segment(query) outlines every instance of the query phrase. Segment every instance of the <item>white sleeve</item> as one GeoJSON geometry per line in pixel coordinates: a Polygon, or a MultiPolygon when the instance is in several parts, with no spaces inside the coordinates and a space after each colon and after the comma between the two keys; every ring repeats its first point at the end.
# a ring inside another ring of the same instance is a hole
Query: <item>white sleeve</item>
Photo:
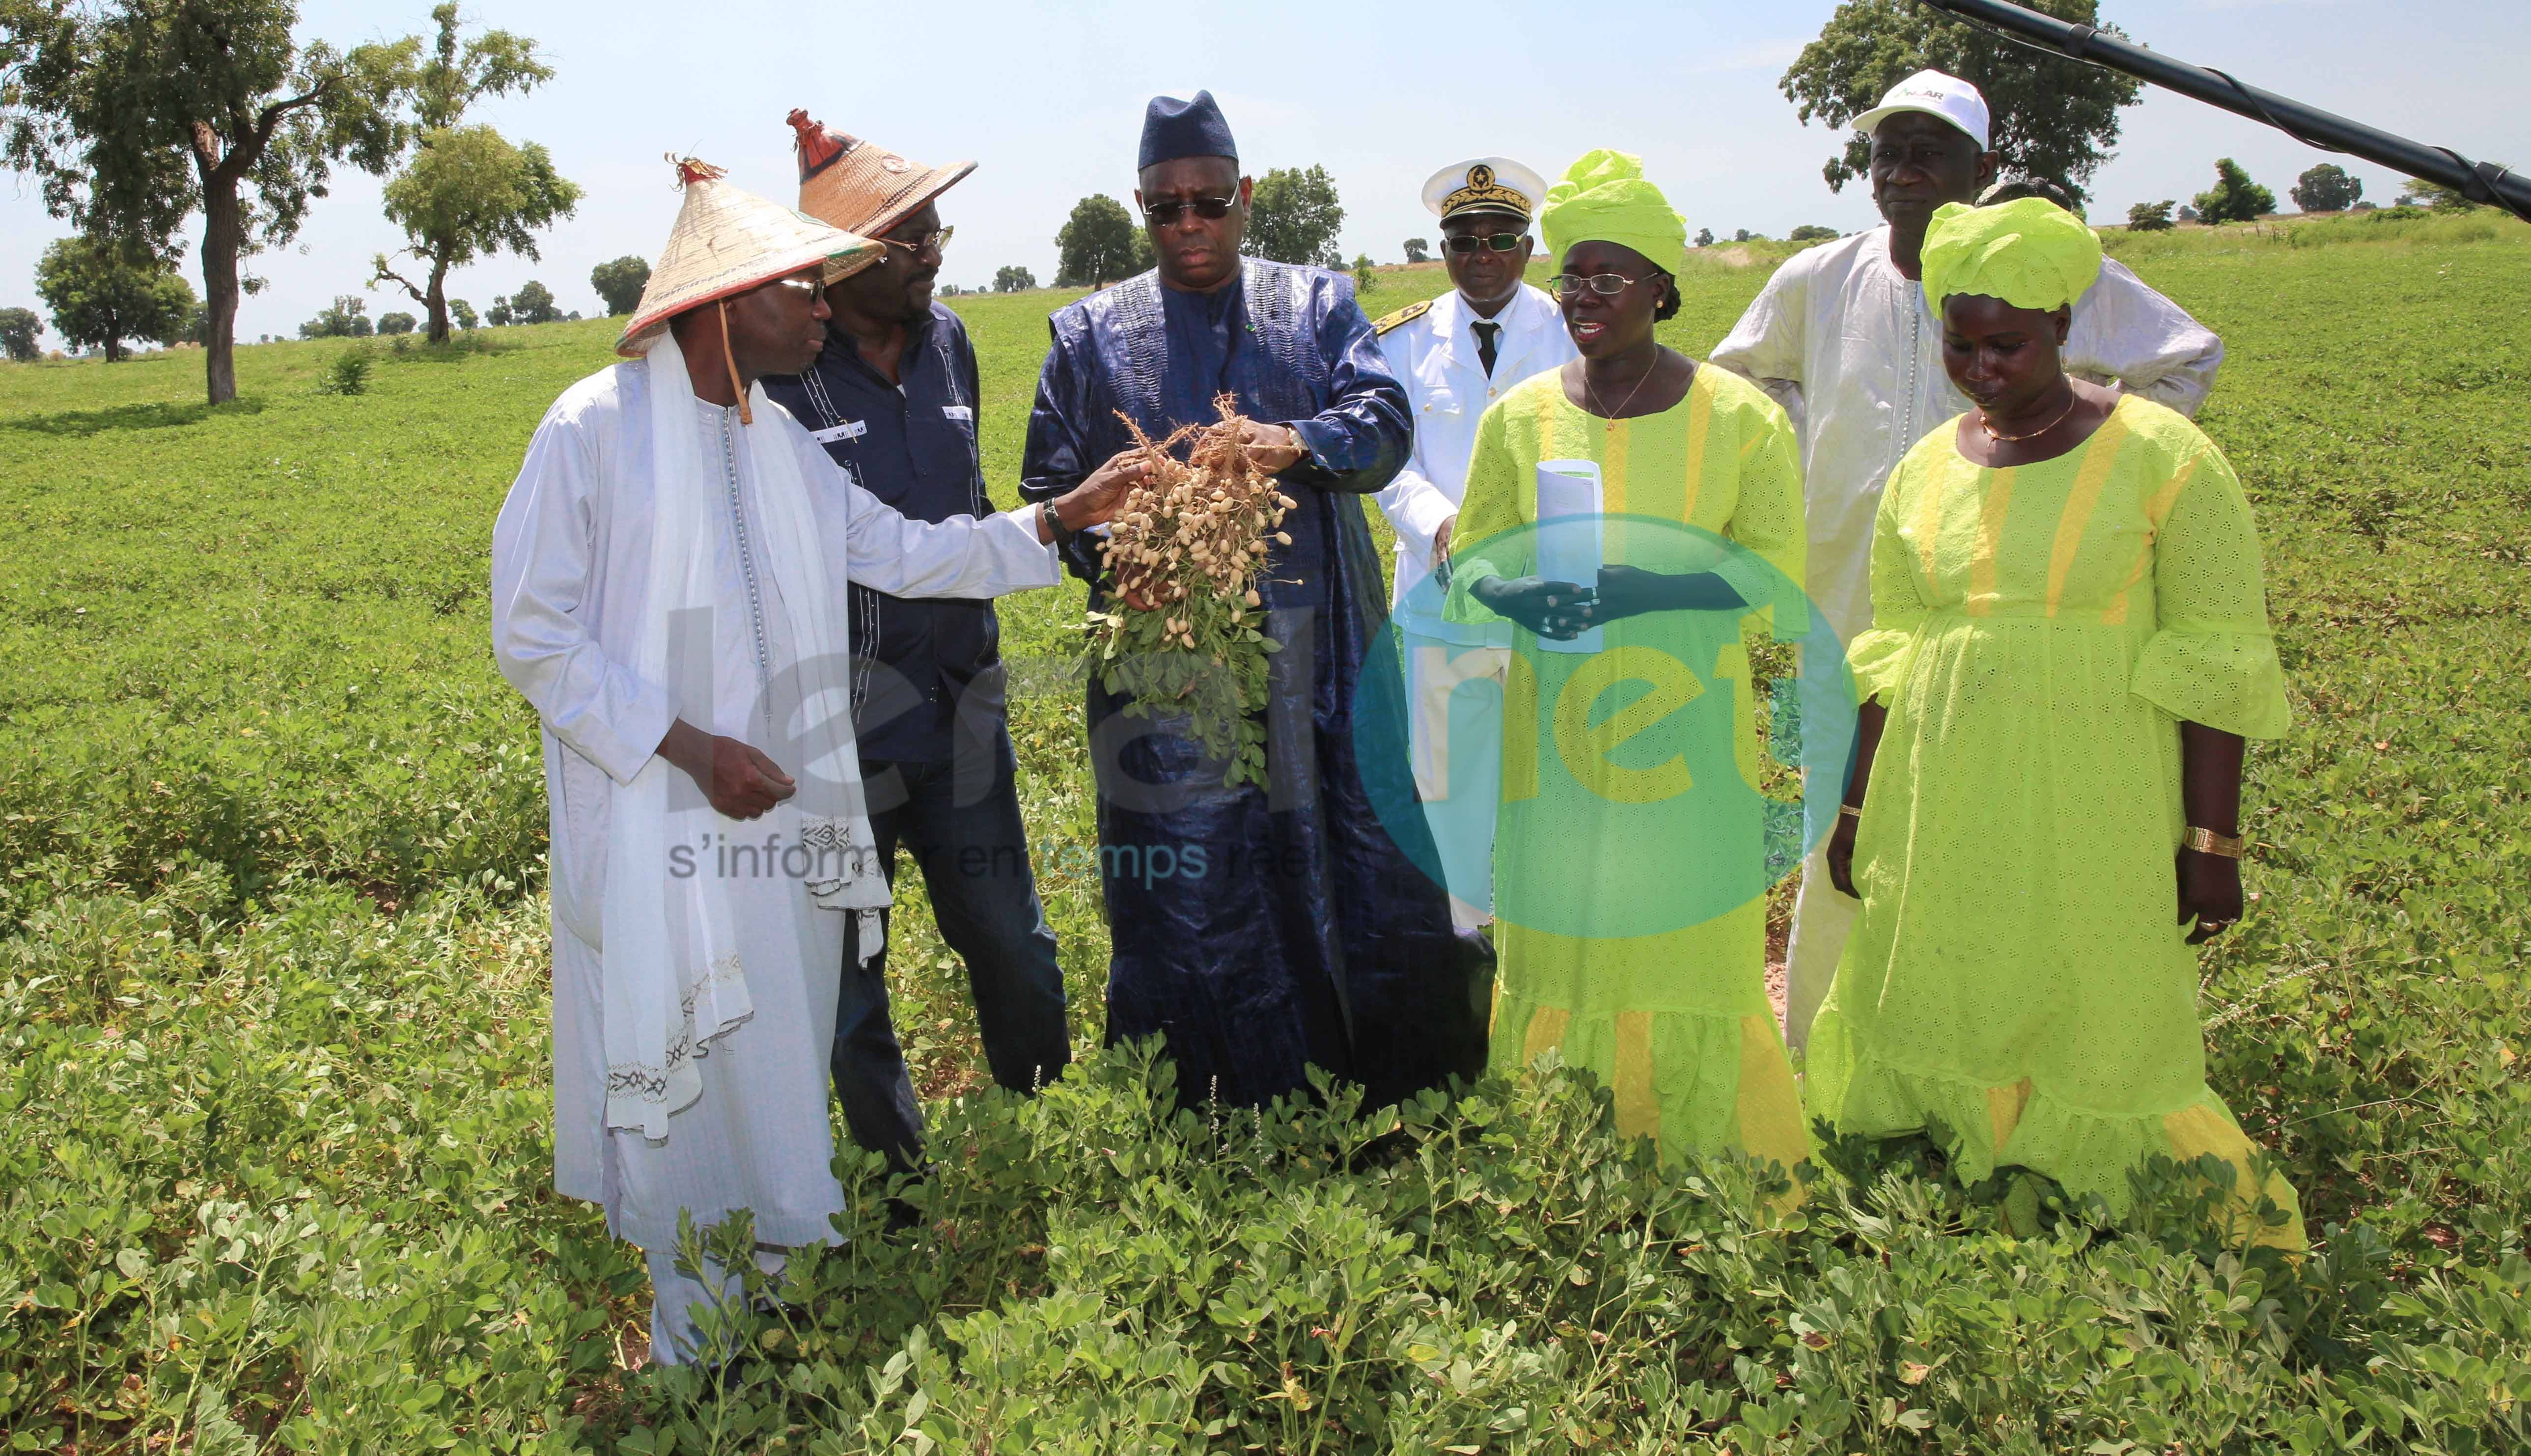
{"type": "Polygon", "coordinates": [[[667,690],[607,657],[581,612],[589,591],[596,540],[591,447],[581,422],[549,415],[531,441],[522,469],[496,521],[491,551],[491,626],[496,661],[505,678],[525,696],[556,738],[622,783],[629,783],[653,755],[675,717],[667,690]]]}
{"type": "Polygon", "coordinates": [[[1398,535],[1421,543],[1419,555],[1429,553],[1430,544],[1441,524],[1456,514],[1459,507],[1422,473],[1411,466],[1402,470],[1390,484],[1375,496],[1398,535]]]}
{"type": "Polygon", "coordinates": [[[846,571],[851,581],[887,594],[905,597],[987,598],[1060,583],[1062,570],[1054,544],[1039,540],[1037,504],[982,518],[960,515],[938,523],[911,520],[872,495],[836,465],[805,431],[794,431],[803,471],[815,489],[839,492],[846,501],[846,571]]]}
{"type": "Polygon", "coordinates": [[[1808,272],[1798,255],[1776,271],[1729,334],[1712,353],[1708,362],[1756,383],[1785,411],[1797,430],[1803,426],[1805,411],[1808,272]]]}
{"type": "Polygon", "coordinates": [[[2217,335],[2115,259],[2108,259],[2096,284],[2078,301],[2065,352],[2067,371],[2103,385],[2112,383],[2194,418],[2211,392],[2223,358],[2223,346],[2217,335]]]}

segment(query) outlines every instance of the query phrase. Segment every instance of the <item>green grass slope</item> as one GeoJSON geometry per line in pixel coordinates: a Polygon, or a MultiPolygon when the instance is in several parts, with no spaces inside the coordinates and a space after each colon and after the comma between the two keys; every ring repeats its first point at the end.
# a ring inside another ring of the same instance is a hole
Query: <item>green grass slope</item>
{"type": "MultiPolygon", "coordinates": [[[[1491,1085],[1366,1125],[1327,1111],[1169,1122],[1139,1055],[1099,1055],[1034,1103],[984,1091],[961,977],[905,877],[895,991],[941,1158],[919,1229],[889,1235],[876,1175],[850,1157],[849,1244],[796,1269],[786,1313],[750,1319],[751,1355],[716,1375],[639,1375],[640,1264],[549,1188],[540,792],[533,718],[491,668],[483,604],[489,527],[530,430],[560,389],[609,359],[604,321],[493,331],[485,353],[381,355],[365,395],[316,393],[339,341],[241,349],[239,401],[205,410],[197,355],[0,369],[0,1445],[66,1451],[1288,1451],[2496,1452],[2531,1442],[2531,1152],[2523,1049],[2531,695],[2520,667],[2531,536],[2531,234],[2494,219],[2347,220],[2114,237],[2112,249],[2224,335],[2231,355],[2205,420],[2258,506],[2297,724],[2252,756],[2253,915],[2204,958],[2211,1078],[2299,1186],[2321,1247],[2299,1265],[2221,1254],[2180,1179],[2149,1188],[2135,1226],[2111,1231],[2004,1187],[1958,1190],[1911,1150],[1834,1153],[1800,1217],[1771,1227],[1747,1169],[1657,1170],[1607,1133],[1604,1098],[1570,1077],[1491,1085]]],[[[1074,587],[1006,603],[1023,791],[1085,1052],[1098,1041],[1103,954],[1077,701],[1057,674],[1081,601],[1074,587]]],[[[983,356],[987,476],[1009,504],[1046,315],[1074,294],[958,299],[983,356]]],[[[1667,338],[1700,355],[1730,326],[1766,270],[1698,257],[1667,338]]],[[[1445,288],[1434,266],[1379,274],[1373,313],[1445,288]]]]}

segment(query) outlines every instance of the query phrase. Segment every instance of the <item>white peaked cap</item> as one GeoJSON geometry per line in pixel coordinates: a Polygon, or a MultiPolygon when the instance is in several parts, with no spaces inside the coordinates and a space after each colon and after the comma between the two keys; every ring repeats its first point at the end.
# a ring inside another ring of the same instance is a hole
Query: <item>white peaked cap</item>
{"type": "Polygon", "coordinates": [[[1977,86],[1967,82],[1931,69],[1918,72],[1889,90],[1878,107],[1854,119],[1853,128],[1868,135],[1887,116],[1902,112],[1916,112],[1934,116],[1972,137],[1981,151],[1992,149],[1990,110],[1977,86]]]}
{"type": "Polygon", "coordinates": [[[1429,210],[1443,219],[1465,210],[1510,211],[1526,218],[1534,215],[1547,190],[1547,183],[1536,171],[1505,157],[1485,157],[1453,164],[1437,171],[1424,186],[1422,197],[1429,210]]]}

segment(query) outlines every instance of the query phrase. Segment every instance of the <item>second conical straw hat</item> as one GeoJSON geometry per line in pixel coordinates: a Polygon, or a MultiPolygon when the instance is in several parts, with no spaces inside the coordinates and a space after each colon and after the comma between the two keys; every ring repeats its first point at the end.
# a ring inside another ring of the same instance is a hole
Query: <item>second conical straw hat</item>
{"type": "Polygon", "coordinates": [[[874,263],[885,250],[882,244],[827,224],[722,181],[722,170],[695,160],[673,159],[684,195],[678,217],[616,351],[622,356],[641,357],[674,315],[822,264],[822,281],[829,283],[874,263]]]}
{"type": "Polygon", "coordinates": [[[976,169],[973,160],[935,167],[914,162],[877,144],[833,130],[810,118],[805,109],[794,109],[785,120],[795,131],[794,144],[801,177],[800,205],[804,212],[872,238],[884,234],[976,169]]]}

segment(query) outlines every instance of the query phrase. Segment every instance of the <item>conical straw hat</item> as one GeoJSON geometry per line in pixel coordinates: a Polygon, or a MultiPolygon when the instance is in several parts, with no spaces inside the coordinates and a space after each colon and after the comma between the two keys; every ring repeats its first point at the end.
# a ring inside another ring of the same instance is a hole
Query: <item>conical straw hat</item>
{"type": "Polygon", "coordinates": [[[805,109],[794,109],[786,119],[793,129],[801,178],[800,210],[830,224],[872,238],[887,232],[975,170],[972,160],[943,167],[924,167],[870,141],[831,130],[810,118],[805,109]]]}
{"type": "Polygon", "coordinates": [[[823,281],[829,283],[876,262],[885,245],[842,230],[721,181],[723,170],[695,160],[672,158],[684,196],[678,217],[636,308],[617,345],[619,356],[641,357],[672,316],[823,263],[823,281]]]}

